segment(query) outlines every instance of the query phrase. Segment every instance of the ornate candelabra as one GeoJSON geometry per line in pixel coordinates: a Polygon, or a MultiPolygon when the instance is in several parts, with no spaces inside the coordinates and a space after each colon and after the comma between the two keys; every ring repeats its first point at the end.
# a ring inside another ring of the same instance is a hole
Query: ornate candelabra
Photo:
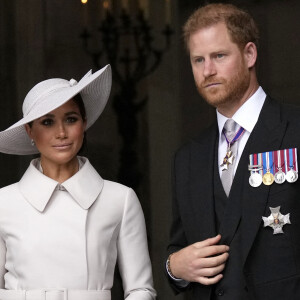
{"type": "Polygon", "coordinates": [[[161,33],[165,40],[165,46],[161,49],[155,48],[153,44],[154,40],[153,29],[145,17],[145,11],[140,9],[134,18],[128,13],[128,9],[123,8],[120,15],[116,18],[107,8],[105,16],[102,20],[98,30],[97,35],[93,35],[85,28],[81,36],[86,53],[92,58],[95,67],[100,68],[100,61],[103,57],[112,66],[113,80],[118,84],[119,89],[113,100],[113,107],[117,115],[118,129],[123,141],[120,153],[120,167],[118,177],[118,181],[137,190],[140,183],[141,175],[139,169],[137,150],[138,121],[137,118],[138,113],[144,108],[148,98],[138,99],[137,88],[142,79],[143,79],[155,70],[161,62],[163,54],[169,47],[172,30],[168,24],[161,33]],[[92,43],[97,45],[95,50],[91,50],[92,43]]]}

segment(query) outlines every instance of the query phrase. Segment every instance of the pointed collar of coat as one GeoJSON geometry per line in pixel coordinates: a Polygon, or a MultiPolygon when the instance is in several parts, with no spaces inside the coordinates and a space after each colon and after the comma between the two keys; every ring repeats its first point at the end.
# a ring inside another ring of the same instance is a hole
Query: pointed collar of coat
{"type": "Polygon", "coordinates": [[[41,212],[43,212],[54,191],[61,185],[83,209],[87,209],[92,205],[99,195],[104,185],[104,181],[90,163],[88,158],[80,157],[84,164],[77,173],[61,184],[45,175],[36,168],[36,159],[32,160],[27,170],[21,179],[19,183],[20,192],[31,205],[41,212]]]}

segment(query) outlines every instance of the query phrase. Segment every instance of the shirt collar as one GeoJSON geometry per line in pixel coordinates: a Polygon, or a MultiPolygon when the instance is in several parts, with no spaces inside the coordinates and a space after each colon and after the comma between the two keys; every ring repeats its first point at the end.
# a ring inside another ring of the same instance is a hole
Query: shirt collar
{"type": "Polygon", "coordinates": [[[38,170],[37,165],[38,167],[37,159],[32,160],[27,170],[19,182],[20,191],[27,201],[34,207],[41,212],[44,210],[54,191],[58,189],[59,185],[63,187],[83,209],[87,209],[92,205],[99,195],[104,185],[104,181],[90,163],[88,159],[80,156],[79,159],[83,164],[77,173],[61,184],[54,180],[48,177],[38,170]]]}
{"type": "MultiPolygon", "coordinates": [[[[262,88],[263,87],[259,87],[255,93],[236,111],[232,118],[236,123],[250,133],[251,133],[257,121],[266,97],[266,95],[262,88]]],[[[219,134],[221,136],[224,125],[228,118],[217,111],[217,120],[218,124],[219,134]]]]}

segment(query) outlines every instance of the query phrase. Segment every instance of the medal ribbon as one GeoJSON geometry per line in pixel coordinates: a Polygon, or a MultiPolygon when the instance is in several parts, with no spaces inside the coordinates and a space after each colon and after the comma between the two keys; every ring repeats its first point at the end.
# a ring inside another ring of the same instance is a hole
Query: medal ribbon
{"type": "Polygon", "coordinates": [[[263,175],[262,166],[262,164],[261,153],[253,153],[255,154],[250,154],[249,157],[250,164],[249,167],[251,168],[251,172],[257,172],[261,175],[263,175]]]}
{"type": "Polygon", "coordinates": [[[262,165],[264,170],[259,170],[259,172],[262,176],[269,171],[271,173],[274,175],[276,171],[281,169],[283,173],[287,173],[291,169],[298,172],[297,149],[298,148],[292,148],[288,149],[284,149],[276,151],[267,152],[254,154],[250,154],[249,159],[250,157],[250,167],[254,165],[262,165]]]}
{"type": "Polygon", "coordinates": [[[295,171],[298,172],[298,168],[297,155],[297,148],[293,148],[293,155],[295,167],[294,165],[295,168],[295,171]]]}
{"type": "Polygon", "coordinates": [[[269,172],[273,174],[274,174],[273,157],[272,152],[264,152],[263,154],[262,152],[263,164],[263,169],[267,172],[263,172],[265,173],[269,172]]]}
{"type": "Polygon", "coordinates": [[[288,161],[288,165],[286,166],[289,168],[285,170],[290,170],[292,169],[297,172],[298,172],[297,154],[297,148],[291,148],[284,151],[287,153],[285,153],[287,161],[288,161]]]}
{"type": "Polygon", "coordinates": [[[293,150],[291,147],[290,149],[286,149],[284,150],[285,152],[285,159],[286,171],[288,171],[292,169],[294,169],[294,163],[293,150]]]}
{"type": "MultiPolygon", "coordinates": [[[[262,167],[263,163],[262,153],[259,153],[258,156],[258,165],[261,165],[262,167]]],[[[263,167],[260,171],[261,176],[263,176],[264,171],[263,173],[263,167]]]]}
{"type": "Polygon", "coordinates": [[[229,148],[237,141],[241,138],[245,131],[245,129],[241,127],[239,129],[232,140],[230,142],[227,137],[224,129],[223,128],[223,133],[229,148]]]}
{"type": "Polygon", "coordinates": [[[278,171],[283,169],[283,165],[284,165],[282,162],[281,150],[276,150],[278,151],[273,151],[273,157],[274,165],[277,161],[277,164],[275,166],[275,170],[274,168],[275,174],[277,169],[278,171]]]}
{"type": "Polygon", "coordinates": [[[288,166],[288,160],[287,153],[287,149],[284,149],[284,158],[285,172],[287,173],[289,169],[288,166]]]}
{"type": "Polygon", "coordinates": [[[293,169],[294,168],[293,153],[293,149],[288,149],[289,163],[289,169],[293,169]]]}
{"type": "Polygon", "coordinates": [[[249,167],[253,166],[254,164],[254,155],[256,154],[250,154],[249,156],[249,160],[250,164],[249,167]]]}
{"type": "Polygon", "coordinates": [[[276,150],[278,151],[273,151],[273,156],[274,165],[277,161],[277,165],[274,166],[274,172],[281,170],[283,173],[287,173],[285,172],[286,168],[285,163],[284,150],[276,150]]]}
{"type": "Polygon", "coordinates": [[[267,156],[269,161],[269,165],[270,173],[274,174],[273,175],[275,174],[274,169],[273,153],[274,152],[268,152],[267,156]]]}

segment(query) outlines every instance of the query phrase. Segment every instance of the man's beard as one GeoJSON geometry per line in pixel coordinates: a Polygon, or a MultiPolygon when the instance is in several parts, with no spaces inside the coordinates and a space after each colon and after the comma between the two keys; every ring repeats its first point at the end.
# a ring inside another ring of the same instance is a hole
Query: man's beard
{"type": "Polygon", "coordinates": [[[227,80],[223,78],[214,77],[210,77],[206,80],[200,85],[196,83],[197,89],[201,96],[211,105],[215,107],[219,107],[225,105],[233,104],[241,101],[249,86],[250,82],[250,76],[248,71],[241,66],[240,70],[236,72],[235,76],[227,80]],[[213,87],[206,88],[204,87],[211,83],[222,83],[213,87]]]}

